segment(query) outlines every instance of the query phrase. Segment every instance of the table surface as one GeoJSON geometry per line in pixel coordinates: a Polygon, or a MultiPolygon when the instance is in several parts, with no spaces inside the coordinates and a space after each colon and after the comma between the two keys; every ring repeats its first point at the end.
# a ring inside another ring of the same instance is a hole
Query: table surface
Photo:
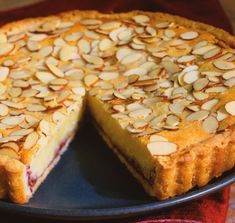
{"type": "MultiPolygon", "coordinates": [[[[33,4],[37,2],[44,1],[42,0],[20,0],[22,1],[16,0],[0,0],[0,14],[1,16],[1,12],[18,7],[27,6],[25,5],[33,4]]],[[[219,0],[220,3],[223,8],[223,9],[227,16],[228,17],[233,29],[234,34],[235,32],[235,5],[234,0],[219,0]]],[[[235,184],[233,184],[231,188],[231,192],[229,205],[229,209],[226,223],[235,223],[235,184]]]]}

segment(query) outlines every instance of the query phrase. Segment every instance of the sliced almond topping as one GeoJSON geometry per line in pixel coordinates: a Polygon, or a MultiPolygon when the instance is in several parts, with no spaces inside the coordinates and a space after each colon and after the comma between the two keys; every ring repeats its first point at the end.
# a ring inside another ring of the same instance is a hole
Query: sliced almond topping
{"type": "Polygon", "coordinates": [[[35,75],[42,83],[47,84],[51,81],[55,79],[56,77],[50,73],[49,72],[45,72],[41,71],[39,73],[38,71],[35,75]]]}
{"type": "Polygon", "coordinates": [[[151,143],[152,142],[160,142],[158,141],[163,142],[167,142],[168,140],[168,139],[162,136],[158,135],[151,135],[149,139],[151,143]]]}
{"type": "Polygon", "coordinates": [[[75,88],[72,88],[72,91],[77,95],[84,96],[86,92],[86,91],[84,87],[79,87],[75,88]]]}
{"type": "Polygon", "coordinates": [[[234,63],[220,60],[217,60],[213,62],[214,66],[219,69],[224,70],[230,70],[235,68],[235,64],[234,63]]]}
{"type": "Polygon", "coordinates": [[[218,121],[221,121],[227,118],[228,117],[228,113],[226,111],[224,107],[221,107],[217,112],[217,116],[216,117],[218,121]]]}
{"type": "Polygon", "coordinates": [[[0,67],[0,81],[4,81],[7,77],[9,73],[9,68],[7,67],[0,67]]]}
{"type": "Polygon", "coordinates": [[[108,39],[102,39],[99,44],[99,48],[101,51],[105,51],[109,49],[112,45],[112,41],[108,39]]]}
{"type": "Polygon", "coordinates": [[[214,99],[210,100],[204,103],[201,107],[201,109],[210,111],[219,101],[218,99],[214,99]]]}
{"type": "Polygon", "coordinates": [[[7,142],[9,143],[5,143],[0,146],[3,148],[10,148],[14,150],[16,152],[20,151],[19,150],[19,145],[18,147],[17,143],[11,142],[7,142]]]}
{"type": "Polygon", "coordinates": [[[39,126],[40,131],[46,135],[49,135],[51,130],[50,123],[47,121],[43,119],[43,120],[40,121],[39,126]]]}
{"type": "Polygon", "coordinates": [[[225,104],[225,109],[230,115],[235,116],[235,101],[231,101],[225,104]]]}
{"type": "Polygon", "coordinates": [[[221,53],[221,48],[217,47],[215,48],[211,50],[210,50],[203,55],[204,60],[205,59],[209,59],[212,58],[221,53]]]}
{"type": "Polygon", "coordinates": [[[78,45],[79,49],[82,53],[87,54],[90,52],[91,48],[90,44],[87,40],[83,39],[82,39],[78,41],[78,45]]]}
{"type": "Polygon", "coordinates": [[[107,23],[103,23],[99,28],[102,30],[106,30],[104,31],[109,30],[120,28],[118,27],[122,24],[119,22],[105,22],[107,23]]]}
{"type": "Polygon", "coordinates": [[[169,155],[176,152],[177,150],[177,145],[173,143],[162,141],[157,141],[155,142],[151,142],[147,144],[147,147],[150,152],[153,156],[160,156],[169,155]]]}
{"type": "Polygon", "coordinates": [[[100,72],[99,78],[103,80],[112,80],[118,78],[119,74],[118,72],[102,72],[101,74],[100,72]]]}
{"type": "Polygon", "coordinates": [[[180,57],[177,61],[179,63],[186,63],[194,61],[196,59],[194,55],[188,55],[180,57]]]}
{"type": "Polygon", "coordinates": [[[8,114],[9,110],[7,106],[3,104],[0,104],[0,116],[6,116],[8,114]]]}
{"type": "Polygon", "coordinates": [[[205,92],[208,93],[221,93],[226,91],[227,89],[227,88],[222,86],[220,87],[215,87],[207,88],[205,92]]]}
{"type": "Polygon", "coordinates": [[[29,105],[25,108],[29,111],[34,112],[41,112],[47,110],[45,109],[47,108],[42,105],[36,104],[32,104],[30,105],[29,105]]]}
{"type": "Polygon", "coordinates": [[[19,116],[12,116],[4,118],[1,120],[1,123],[12,126],[19,125],[22,121],[23,123],[24,117],[25,116],[21,115],[19,116]]]}
{"type": "Polygon", "coordinates": [[[32,131],[33,133],[33,129],[31,128],[29,129],[22,129],[11,132],[10,136],[25,136],[31,133],[32,131]]]}
{"type": "Polygon", "coordinates": [[[219,124],[216,118],[212,116],[210,116],[206,118],[203,122],[202,126],[204,130],[208,133],[212,133],[216,131],[219,125],[219,124]]]}
{"type": "Polygon", "coordinates": [[[201,78],[199,79],[193,83],[193,88],[197,91],[199,91],[203,89],[208,85],[209,81],[207,78],[201,78]]]}
{"type": "Polygon", "coordinates": [[[196,48],[192,51],[192,54],[197,55],[203,55],[209,51],[217,47],[214,45],[204,45],[206,46],[203,45],[202,47],[196,48]]]}
{"type": "Polygon", "coordinates": [[[52,73],[58,77],[64,77],[64,73],[58,68],[54,65],[49,63],[46,63],[47,66],[52,73]]]}
{"type": "Polygon", "coordinates": [[[77,56],[77,47],[75,46],[66,45],[62,46],[62,47],[59,53],[60,60],[64,61],[68,61],[72,59],[75,59],[77,56]]]}
{"type": "Polygon", "coordinates": [[[121,61],[121,63],[125,65],[128,64],[135,62],[141,58],[142,56],[142,54],[140,53],[130,53],[132,54],[128,54],[128,55],[123,57],[121,61]]]}
{"type": "MultiPolygon", "coordinates": [[[[17,152],[13,150],[10,148],[3,148],[1,149],[0,150],[0,154],[6,156],[10,157],[10,158],[19,160],[20,158],[17,152]]],[[[7,141],[11,141],[11,138],[13,137],[7,137],[0,139],[0,142],[4,141],[3,140],[7,141]]]]}
{"type": "Polygon", "coordinates": [[[29,41],[31,40],[27,41],[27,46],[28,50],[33,51],[38,51],[41,47],[40,43],[36,41],[29,41]]]}
{"type": "Polygon", "coordinates": [[[112,109],[118,112],[124,112],[125,110],[125,106],[121,105],[115,105],[111,108],[114,108],[112,109]]]}
{"type": "Polygon", "coordinates": [[[235,70],[231,70],[231,71],[226,72],[223,74],[223,78],[226,80],[231,79],[229,78],[234,78],[235,76],[235,70]]]}
{"type": "Polygon", "coordinates": [[[8,43],[0,43],[0,56],[3,56],[10,53],[14,48],[14,44],[8,43]]]}
{"type": "Polygon", "coordinates": [[[131,84],[132,84],[138,81],[139,77],[139,75],[133,74],[129,76],[128,77],[128,83],[131,84]]]}
{"type": "Polygon", "coordinates": [[[20,88],[11,88],[8,93],[12,98],[15,98],[20,96],[22,92],[22,89],[20,88]]]}
{"type": "Polygon", "coordinates": [[[188,84],[190,84],[194,82],[199,79],[199,71],[192,71],[185,73],[185,75],[183,77],[184,82],[188,84]]]}
{"type": "Polygon", "coordinates": [[[165,36],[169,37],[167,38],[172,38],[176,35],[175,31],[174,31],[170,29],[166,29],[164,32],[165,36]]]}
{"type": "Polygon", "coordinates": [[[198,32],[192,31],[188,31],[190,32],[185,32],[180,35],[181,38],[185,40],[191,40],[197,38],[199,36],[198,32]]]}
{"type": "Polygon", "coordinates": [[[104,62],[102,58],[91,55],[85,54],[83,56],[84,60],[91,64],[98,65],[98,66],[102,66],[104,62]]]}
{"type": "Polygon", "coordinates": [[[76,41],[80,39],[83,35],[83,33],[81,32],[75,32],[71,33],[65,36],[65,40],[68,41],[76,41]]]}
{"type": "Polygon", "coordinates": [[[33,148],[36,144],[39,138],[39,136],[37,132],[33,132],[31,133],[27,136],[23,145],[23,148],[27,150],[33,148]]]}
{"type": "Polygon", "coordinates": [[[152,113],[152,110],[148,108],[143,108],[145,109],[141,109],[133,111],[130,112],[129,115],[131,118],[145,118],[152,113]]]}
{"type": "Polygon", "coordinates": [[[161,29],[168,28],[169,26],[169,22],[164,22],[156,24],[156,28],[161,29]]]}
{"type": "Polygon", "coordinates": [[[133,127],[136,129],[142,129],[147,127],[148,126],[148,122],[142,121],[138,121],[133,123],[133,127]]]}
{"type": "Polygon", "coordinates": [[[59,78],[55,79],[54,79],[51,81],[50,82],[51,85],[65,85],[69,82],[65,79],[59,78]]]}
{"type": "Polygon", "coordinates": [[[148,16],[144,15],[137,15],[133,17],[133,19],[136,23],[143,24],[149,22],[149,20],[150,20],[148,16]]]}
{"type": "Polygon", "coordinates": [[[101,21],[96,19],[92,19],[86,18],[87,19],[83,19],[79,22],[82,24],[88,26],[92,26],[101,24],[101,21]]]}
{"type": "Polygon", "coordinates": [[[178,119],[180,118],[174,115],[169,115],[166,120],[166,124],[169,126],[174,126],[178,125],[180,120],[178,119]]]}
{"type": "Polygon", "coordinates": [[[200,111],[195,112],[189,115],[189,117],[188,115],[186,119],[189,121],[199,121],[204,119],[207,118],[208,114],[209,116],[209,112],[204,110],[200,110],[200,111]]]}
{"type": "Polygon", "coordinates": [[[98,81],[98,77],[96,75],[90,74],[91,75],[87,75],[84,77],[84,81],[86,86],[90,86],[94,84],[98,81]]]}
{"type": "Polygon", "coordinates": [[[231,87],[235,86],[235,77],[233,78],[231,78],[224,82],[224,85],[230,87],[231,87]]]}

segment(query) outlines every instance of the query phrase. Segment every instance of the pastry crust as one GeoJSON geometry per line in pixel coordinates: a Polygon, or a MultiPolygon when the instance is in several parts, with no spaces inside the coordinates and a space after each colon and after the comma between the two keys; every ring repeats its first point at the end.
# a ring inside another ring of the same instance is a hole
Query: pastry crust
{"type": "MultiPolygon", "coordinates": [[[[202,186],[208,183],[212,178],[220,176],[223,172],[233,167],[235,162],[235,147],[233,144],[235,139],[234,120],[230,120],[233,124],[225,132],[214,135],[206,135],[204,140],[184,148],[179,152],[167,157],[155,157],[156,171],[154,186],[150,185],[146,181],[125,159],[118,151],[114,149],[122,162],[124,162],[133,174],[143,185],[148,193],[161,199],[165,199],[185,192],[197,185],[202,186]]],[[[128,13],[112,14],[102,14],[95,11],[81,11],[77,10],[59,14],[54,16],[27,19],[5,25],[0,30],[1,33],[7,32],[8,34],[12,34],[27,30],[43,23],[60,19],[64,21],[71,21],[75,22],[83,18],[105,19],[112,20],[116,19],[121,20],[129,19],[139,14],[146,15],[154,21],[173,22],[185,27],[207,32],[211,34],[219,40],[218,45],[228,48],[235,48],[235,37],[224,31],[215,27],[176,16],[163,13],[155,13],[139,11],[133,11],[128,13]]],[[[36,147],[21,154],[21,161],[0,154],[0,176],[3,176],[0,182],[0,197],[10,196],[13,201],[19,203],[25,203],[33,195],[26,184],[27,180],[27,171],[26,166],[31,162],[37,151],[36,147]]],[[[35,191],[38,186],[54,166],[54,163],[48,169],[41,178],[33,191],[35,191]]],[[[232,91],[231,98],[234,95],[232,91]]]]}

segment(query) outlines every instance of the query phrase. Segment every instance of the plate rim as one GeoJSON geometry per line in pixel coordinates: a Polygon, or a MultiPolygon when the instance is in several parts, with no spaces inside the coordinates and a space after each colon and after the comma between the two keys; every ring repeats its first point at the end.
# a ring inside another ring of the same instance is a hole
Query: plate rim
{"type": "Polygon", "coordinates": [[[219,190],[235,182],[235,167],[225,173],[221,176],[216,179],[212,182],[200,188],[195,189],[184,194],[166,200],[135,205],[119,207],[111,208],[81,208],[75,209],[77,208],[67,209],[69,208],[61,209],[34,207],[20,205],[0,200],[0,210],[19,214],[34,217],[55,219],[78,220],[90,220],[111,219],[115,219],[134,216],[139,215],[143,215],[151,213],[151,212],[160,210],[164,208],[168,208],[197,199],[210,194],[219,190]]]}

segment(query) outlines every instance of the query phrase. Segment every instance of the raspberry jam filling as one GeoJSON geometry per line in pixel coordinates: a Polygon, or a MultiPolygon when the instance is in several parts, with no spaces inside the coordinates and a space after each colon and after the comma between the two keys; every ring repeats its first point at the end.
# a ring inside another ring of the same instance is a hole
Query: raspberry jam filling
{"type": "Polygon", "coordinates": [[[37,176],[33,174],[30,168],[30,166],[27,167],[28,184],[31,191],[32,193],[33,189],[33,188],[37,181],[52,164],[53,166],[54,161],[60,156],[63,150],[70,138],[69,136],[66,140],[62,141],[62,142],[56,151],[54,157],[49,163],[47,167],[45,169],[41,174],[42,175],[37,176]]]}

